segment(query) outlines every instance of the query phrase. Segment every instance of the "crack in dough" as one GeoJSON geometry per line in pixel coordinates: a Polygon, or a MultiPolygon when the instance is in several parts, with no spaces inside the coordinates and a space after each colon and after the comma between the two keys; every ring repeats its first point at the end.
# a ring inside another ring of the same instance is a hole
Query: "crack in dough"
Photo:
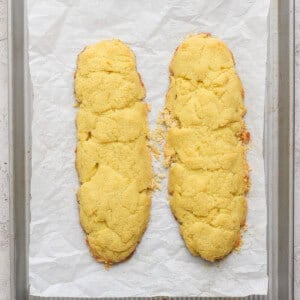
{"type": "Polygon", "coordinates": [[[243,118],[246,112],[244,104],[244,91],[240,80],[235,69],[232,53],[223,42],[206,34],[199,34],[187,38],[176,50],[170,65],[170,84],[166,99],[165,122],[167,126],[167,139],[165,147],[165,164],[170,167],[168,188],[170,196],[170,205],[173,213],[180,225],[180,230],[187,247],[193,255],[201,257],[209,261],[219,260],[229,254],[234,248],[238,247],[241,241],[241,227],[245,225],[247,210],[247,205],[245,196],[249,188],[249,170],[246,158],[247,144],[249,137],[243,118]]]}
{"type": "Polygon", "coordinates": [[[142,237],[149,221],[151,201],[151,186],[153,177],[152,170],[150,149],[148,145],[149,130],[147,121],[148,107],[146,103],[142,101],[145,96],[145,88],[137,71],[135,56],[128,46],[118,40],[107,40],[87,47],[79,54],[75,76],[75,95],[79,105],[76,121],[78,142],[76,150],[76,167],[81,185],[77,194],[79,203],[81,224],[86,234],[87,243],[93,256],[99,261],[107,264],[111,264],[123,261],[133,253],[142,237]]]}

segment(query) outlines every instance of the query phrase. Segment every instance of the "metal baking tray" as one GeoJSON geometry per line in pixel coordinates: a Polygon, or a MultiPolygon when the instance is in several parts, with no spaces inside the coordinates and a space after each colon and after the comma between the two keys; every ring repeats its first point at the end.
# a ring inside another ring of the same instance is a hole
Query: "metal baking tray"
{"type": "MultiPolygon", "coordinates": [[[[294,173],[293,167],[294,137],[294,0],[271,0],[271,6],[269,16],[269,35],[267,71],[267,88],[265,112],[264,149],[268,212],[268,264],[269,288],[267,296],[251,296],[243,298],[214,298],[219,299],[293,300],[293,205],[294,197],[293,193],[294,173]]],[[[29,296],[28,263],[28,250],[30,211],[29,213],[31,162],[31,103],[32,98],[28,65],[27,43],[26,4],[23,0],[8,0],[9,71],[9,105],[10,169],[10,210],[11,274],[11,300],[64,299],[76,299],[74,298],[46,298],[29,296]]],[[[162,296],[154,299],[169,299],[162,296]]],[[[208,299],[193,297],[193,300],[208,299]]],[[[182,297],[177,299],[191,299],[182,297]]]]}

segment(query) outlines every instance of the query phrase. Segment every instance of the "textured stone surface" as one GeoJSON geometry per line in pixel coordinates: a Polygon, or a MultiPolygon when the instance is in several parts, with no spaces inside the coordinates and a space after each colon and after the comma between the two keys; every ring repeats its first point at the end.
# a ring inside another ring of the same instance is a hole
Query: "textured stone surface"
{"type": "Polygon", "coordinates": [[[7,71],[7,21],[6,10],[7,0],[0,0],[0,141],[1,145],[0,150],[0,300],[9,300],[9,241],[8,226],[9,228],[8,219],[8,97],[7,84],[8,80],[7,71]]]}
{"type": "Polygon", "coordinates": [[[296,211],[294,224],[295,240],[294,254],[295,262],[295,267],[294,272],[295,276],[294,281],[295,300],[300,299],[300,220],[297,215],[297,211],[299,214],[300,206],[300,0],[296,0],[296,18],[295,31],[296,41],[295,45],[296,49],[296,56],[295,61],[296,65],[295,70],[296,97],[295,112],[296,119],[295,124],[295,213],[296,211]]]}

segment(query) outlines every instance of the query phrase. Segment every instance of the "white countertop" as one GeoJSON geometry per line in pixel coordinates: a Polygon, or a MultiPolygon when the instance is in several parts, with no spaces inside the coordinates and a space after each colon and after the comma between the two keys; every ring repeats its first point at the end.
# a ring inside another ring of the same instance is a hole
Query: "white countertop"
{"type": "MultiPolygon", "coordinates": [[[[295,6],[296,14],[295,31],[296,41],[295,46],[296,50],[295,67],[295,79],[296,89],[295,94],[296,98],[295,105],[295,114],[296,118],[295,123],[295,186],[295,204],[294,211],[299,213],[300,207],[300,0],[296,0],[296,8],[295,6]]],[[[295,239],[294,254],[294,290],[295,300],[300,299],[300,219],[295,214],[294,223],[294,235],[295,239]]]]}
{"type": "MultiPolygon", "coordinates": [[[[9,258],[8,209],[8,121],[8,96],[7,85],[8,81],[7,72],[7,27],[6,4],[7,0],[0,0],[0,146],[0,233],[0,300],[9,300],[9,258]]],[[[295,149],[295,211],[300,211],[300,0],[296,0],[296,84],[296,100],[295,149]]],[[[295,273],[295,300],[300,299],[300,218],[295,218],[295,273]]]]}
{"type": "Polygon", "coordinates": [[[8,93],[7,84],[8,80],[7,71],[7,17],[6,0],[0,0],[0,146],[0,219],[0,300],[9,300],[9,256],[8,213],[8,129],[8,102],[8,93]]]}

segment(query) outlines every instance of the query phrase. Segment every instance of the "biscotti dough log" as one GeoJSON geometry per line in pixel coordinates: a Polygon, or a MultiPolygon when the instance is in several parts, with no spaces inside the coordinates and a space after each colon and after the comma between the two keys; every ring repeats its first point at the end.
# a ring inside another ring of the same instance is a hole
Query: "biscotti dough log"
{"type": "Polygon", "coordinates": [[[137,71],[135,57],[130,48],[119,40],[108,40],[85,48],[78,57],[77,68],[75,76],[75,92],[79,107],[76,121],[78,141],[76,159],[76,166],[81,185],[78,194],[78,198],[80,210],[80,222],[87,236],[87,243],[93,256],[99,261],[108,264],[120,262],[131,255],[140,241],[148,223],[151,202],[150,198],[151,194],[152,171],[150,151],[148,145],[148,126],[147,121],[148,107],[146,103],[142,101],[145,96],[145,88],[137,71]]]}
{"type": "Polygon", "coordinates": [[[170,203],[172,211],[179,223],[182,236],[188,248],[193,255],[212,261],[220,259],[227,255],[240,244],[241,236],[241,227],[245,224],[247,208],[245,196],[249,188],[248,167],[246,160],[246,144],[249,139],[249,134],[246,130],[243,118],[245,112],[243,87],[235,69],[234,62],[231,52],[223,42],[206,34],[199,34],[187,38],[176,50],[170,65],[170,84],[166,99],[166,105],[167,141],[165,147],[165,154],[166,164],[170,166],[169,179],[169,185],[170,203]]]}

